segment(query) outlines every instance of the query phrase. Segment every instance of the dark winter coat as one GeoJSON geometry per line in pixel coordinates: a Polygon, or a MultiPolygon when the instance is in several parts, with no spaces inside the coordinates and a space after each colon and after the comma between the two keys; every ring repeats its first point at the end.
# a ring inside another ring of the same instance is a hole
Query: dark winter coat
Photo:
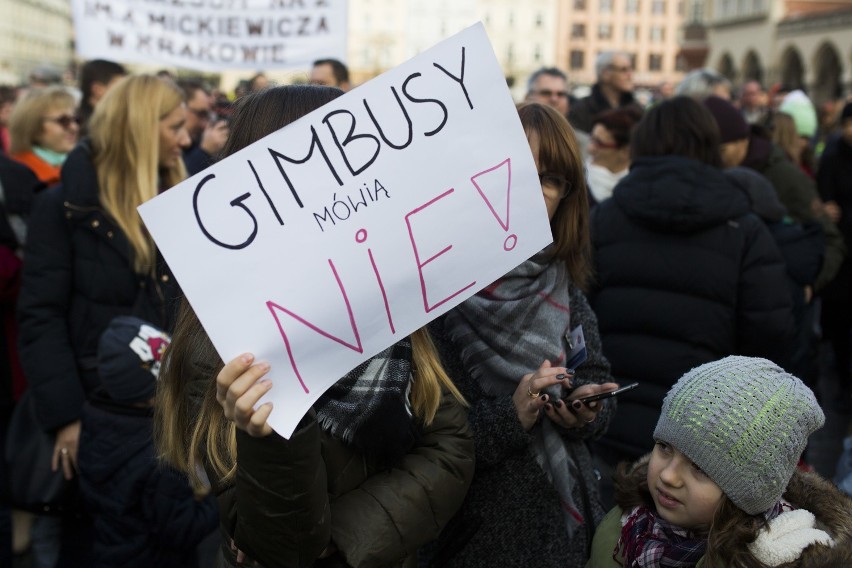
{"type": "Polygon", "coordinates": [[[821,270],[814,284],[815,289],[819,291],[829,283],[839,271],[847,251],[841,234],[837,227],[825,214],[820,212],[819,196],[814,181],[787,158],[782,149],[765,139],[753,134],[750,139],[748,155],[742,164],[763,175],[771,182],[777,193],[780,200],[794,221],[802,223],[818,222],[822,227],[825,237],[825,248],[821,270]]]}
{"type": "Polygon", "coordinates": [[[27,379],[34,392],[38,419],[44,430],[54,430],[80,418],[84,399],[99,383],[96,371],[96,352],[98,339],[111,320],[118,315],[135,315],[165,330],[171,330],[174,309],[170,306],[180,293],[163,262],[155,276],[137,274],[132,268],[132,251],[124,234],[109,217],[100,205],[98,184],[89,146],[84,140],[69,155],[62,169],[63,184],[39,194],[30,220],[21,291],[18,304],[20,331],[20,355],[27,379]]]}
{"type": "Polygon", "coordinates": [[[157,459],[152,437],[152,409],[129,407],[96,397],[84,406],[78,458],[81,495],[94,519],[94,568],[137,567],[187,568],[197,564],[195,550],[199,543],[219,526],[215,498],[209,496],[199,501],[195,498],[186,477],[160,463],[157,459]]]}
{"type": "Polygon", "coordinates": [[[394,467],[384,466],[327,434],[310,415],[305,418],[288,441],[274,433],[259,439],[237,430],[237,467],[235,484],[213,487],[218,496],[223,526],[223,553],[226,565],[236,566],[235,553],[228,547],[231,540],[254,561],[268,568],[313,566],[338,567],[415,567],[417,549],[435,538],[460,505],[473,475],[473,442],[464,407],[446,391],[433,422],[423,428],[419,440],[394,467]],[[331,541],[338,551],[329,559],[316,561],[331,541]]]}
{"type": "Polygon", "coordinates": [[[843,137],[838,137],[831,140],[827,145],[821,158],[817,175],[817,184],[819,193],[824,201],[835,201],[841,209],[843,214],[837,224],[848,246],[852,245],[852,146],[843,137]]]}
{"type": "MultiPolygon", "coordinates": [[[[807,547],[796,561],[780,564],[775,568],[838,568],[852,566],[852,498],[842,493],[832,484],[814,473],[805,474],[797,471],[789,483],[783,497],[797,508],[807,510],[814,514],[818,527],[826,531],[837,542],[832,548],[822,544],[815,544],[807,547]]],[[[620,568],[621,564],[612,559],[613,551],[620,536],[622,510],[618,506],[609,512],[600,526],[595,538],[592,556],[585,568],[620,568]]],[[[724,568],[712,566],[702,559],[697,563],[696,568],[724,568]]]]}
{"type": "Polygon", "coordinates": [[[17,347],[18,329],[15,314],[21,279],[22,228],[26,226],[36,192],[43,189],[43,185],[28,167],[13,160],[4,154],[0,154],[0,191],[2,195],[0,202],[0,417],[4,408],[8,408],[22,393],[26,384],[19,360],[17,347]]]}
{"type": "MultiPolygon", "coordinates": [[[[534,434],[523,429],[510,395],[497,397],[484,393],[478,382],[467,373],[461,359],[461,346],[454,344],[444,330],[443,318],[439,318],[429,326],[444,365],[470,404],[469,418],[474,434],[476,453],[476,473],[462,509],[443,532],[436,546],[431,566],[440,567],[491,568],[499,566],[527,566],[539,568],[581,566],[588,556],[586,524],[579,528],[573,538],[569,540],[558,493],[536,461],[533,445],[534,434]]],[[[564,430],[563,436],[581,475],[572,496],[587,523],[595,527],[605,513],[600,502],[597,474],[586,442],[599,436],[605,431],[615,409],[615,399],[609,399],[596,420],[583,428],[564,430]]],[[[602,354],[595,316],[582,292],[571,284],[570,292],[571,326],[583,325],[588,358],[577,371],[574,386],[612,381],[608,363],[602,354]]]]}
{"type": "Polygon", "coordinates": [[[599,444],[621,458],[636,458],[647,451],[665,393],[689,369],[734,353],[769,358],[783,366],[793,333],[793,316],[784,260],[763,222],[751,212],[745,194],[730,184],[720,170],[680,156],[666,156],[634,160],[629,174],[616,187],[612,198],[592,211],[591,229],[597,278],[592,290],[592,306],[598,318],[605,356],[609,359],[615,379],[623,383],[639,381],[642,386],[620,397],[619,410],[599,444]]]}
{"type": "MultiPolygon", "coordinates": [[[[602,93],[599,85],[595,84],[592,88],[591,94],[571,104],[568,118],[570,123],[574,129],[587,133],[591,133],[593,122],[595,116],[605,111],[614,109],[607,98],[602,93]]],[[[623,108],[629,106],[634,107],[638,113],[642,114],[642,109],[631,92],[621,94],[618,108],[623,108]]]]}

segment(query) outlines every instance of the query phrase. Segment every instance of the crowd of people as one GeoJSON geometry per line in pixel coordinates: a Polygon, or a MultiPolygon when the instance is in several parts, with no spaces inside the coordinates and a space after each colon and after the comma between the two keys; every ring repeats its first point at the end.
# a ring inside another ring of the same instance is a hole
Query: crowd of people
{"type": "Polygon", "coordinates": [[[207,566],[490,566],[852,566],[852,499],[837,487],[852,487],[852,479],[828,481],[807,469],[808,438],[825,423],[824,407],[852,418],[852,260],[852,101],[818,110],[803,90],[749,81],[738,87],[711,69],[697,69],[644,106],[635,95],[630,57],[609,51],[596,60],[597,81],[586,98],[573,98],[566,73],[548,66],[531,75],[518,114],[538,175],[554,242],[450,311],[356,367],[322,395],[286,440],[269,427],[269,366],[250,353],[222,362],[135,209],[165,190],[344,94],[352,88],[345,64],[329,58],[316,61],[305,84],[277,86],[261,73],[239,85],[232,99],[194,78],[129,73],[118,63],[98,59],[82,65],[78,89],[58,85],[0,88],[0,318],[0,445],[6,446],[0,474],[0,565],[38,567],[207,566]],[[39,476],[22,470],[22,431],[47,440],[39,476]],[[836,384],[818,390],[820,342],[828,346],[836,384]],[[41,476],[51,481],[51,493],[23,496],[16,485],[41,476]],[[615,398],[597,396],[634,381],[640,386],[615,398]],[[574,359],[576,337],[582,336],[583,358],[574,359]]]}

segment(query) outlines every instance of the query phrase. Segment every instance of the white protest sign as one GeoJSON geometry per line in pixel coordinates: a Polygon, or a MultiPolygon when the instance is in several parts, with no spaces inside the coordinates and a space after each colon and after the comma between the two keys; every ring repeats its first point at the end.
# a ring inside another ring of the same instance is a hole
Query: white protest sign
{"type": "Polygon", "coordinates": [[[156,63],[217,72],[224,68],[266,70],[309,66],[314,60],[331,57],[346,61],[347,0],[72,0],[77,53],[84,58],[104,58],[123,62],[156,63]]]}
{"type": "Polygon", "coordinates": [[[238,152],[139,207],[144,221],[224,361],[248,351],[270,362],[273,387],[265,399],[274,402],[269,424],[286,438],[317,398],[349,370],[463,301],[553,241],[535,164],[504,78],[482,25],[477,24],[238,152]]]}

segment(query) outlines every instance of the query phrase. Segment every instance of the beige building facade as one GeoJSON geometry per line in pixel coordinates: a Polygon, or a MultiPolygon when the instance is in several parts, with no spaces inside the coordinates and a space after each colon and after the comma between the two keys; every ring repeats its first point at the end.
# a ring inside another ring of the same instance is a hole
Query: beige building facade
{"type": "Polygon", "coordinates": [[[738,86],[750,79],[756,79],[766,87],[777,82],[790,87],[806,89],[817,104],[852,92],[852,0],[833,1],[747,0],[736,2],[729,0],[704,0],[690,2],[693,8],[699,15],[706,32],[705,64],[718,70],[738,86]]]}
{"type": "Polygon", "coordinates": [[[677,56],[680,44],[679,34],[684,20],[685,2],[681,0],[565,0],[559,3],[556,64],[567,72],[573,85],[590,85],[596,82],[595,61],[600,52],[616,50],[626,52],[632,58],[634,67],[634,80],[637,85],[650,87],[665,81],[678,81],[684,76],[677,56]]]}
{"type": "Polygon", "coordinates": [[[74,54],[70,0],[0,0],[0,83],[9,84],[23,83],[34,69],[47,66],[62,72],[72,66],[74,54]]]}

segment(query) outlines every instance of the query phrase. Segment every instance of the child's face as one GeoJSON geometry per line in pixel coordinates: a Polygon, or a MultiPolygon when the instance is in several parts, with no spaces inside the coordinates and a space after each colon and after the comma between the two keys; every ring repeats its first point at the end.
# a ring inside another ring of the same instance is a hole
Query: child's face
{"type": "Polygon", "coordinates": [[[699,468],[687,457],[671,445],[658,441],[655,445],[649,463],[647,477],[648,487],[659,515],[668,522],[683,528],[694,530],[704,530],[708,529],[723,494],[720,488],[699,468]]]}

